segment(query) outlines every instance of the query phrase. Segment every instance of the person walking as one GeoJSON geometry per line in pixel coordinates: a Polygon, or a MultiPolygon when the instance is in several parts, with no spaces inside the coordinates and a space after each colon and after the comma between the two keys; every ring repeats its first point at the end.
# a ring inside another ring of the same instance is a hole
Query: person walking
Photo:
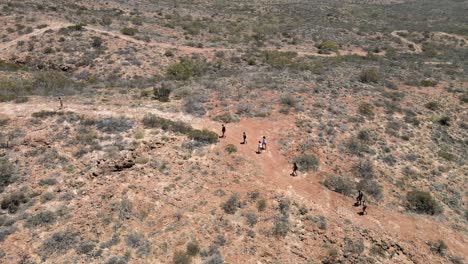
{"type": "Polygon", "coordinates": [[[263,136],[262,142],[262,146],[263,150],[266,150],[267,145],[267,141],[265,136],[263,136]]]}
{"type": "Polygon", "coordinates": [[[258,141],[258,149],[257,153],[260,154],[262,151],[262,142],[260,141],[258,141]]]}
{"type": "Polygon", "coordinates": [[[222,137],[223,138],[227,137],[225,136],[226,128],[224,124],[222,124],[222,130],[221,128],[222,134],[221,138],[222,137]]]}
{"type": "Polygon", "coordinates": [[[361,204],[361,203],[363,199],[363,194],[360,189],[359,191],[358,189],[358,196],[356,198],[356,206],[362,205],[361,204]]]}
{"type": "Polygon", "coordinates": [[[60,108],[58,109],[63,109],[63,102],[61,97],[58,97],[59,103],[60,104],[60,108]]]}
{"type": "Polygon", "coordinates": [[[298,167],[295,161],[293,164],[293,170],[291,174],[291,176],[297,176],[297,173],[298,167]]]}
{"type": "Polygon", "coordinates": [[[246,137],[247,139],[246,135],[245,131],[244,133],[243,131],[243,143],[241,144],[246,144],[247,142],[246,137]]]}
{"type": "Polygon", "coordinates": [[[366,210],[367,208],[366,202],[363,200],[362,203],[362,215],[363,215],[367,214],[366,210]]]}

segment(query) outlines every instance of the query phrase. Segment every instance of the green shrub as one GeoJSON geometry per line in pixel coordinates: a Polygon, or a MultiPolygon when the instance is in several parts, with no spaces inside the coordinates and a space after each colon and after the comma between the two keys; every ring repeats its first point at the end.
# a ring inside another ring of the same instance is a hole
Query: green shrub
{"type": "Polygon", "coordinates": [[[23,69],[23,67],[19,65],[14,63],[10,63],[2,60],[0,60],[0,71],[17,71],[23,69]]]}
{"type": "Polygon", "coordinates": [[[323,183],[327,188],[331,190],[342,194],[347,196],[351,195],[353,189],[353,185],[351,181],[347,178],[340,176],[332,175],[327,178],[323,183]]]}
{"type": "Polygon", "coordinates": [[[427,80],[422,80],[420,83],[421,86],[426,87],[433,87],[437,85],[438,83],[437,81],[433,80],[425,79],[427,80]]]}
{"type": "Polygon", "coordinates": [[[365,102],[360,104],[358,110],[360,114],[369,117],[373,117],[374,115],[374,106],[372,104],[365,102]]]}
{"type": "Polygon", "coordinates": [[[2,210],[8,210],[9,213],[16,213],[18,210],[21,204],[27,203],[29,199],[26,197],[24,193],[17,191],[12,193],[5,196],[2,200],[1,205],[0,205],[2,210]]]}
{"type": "Polygon", "coordinates": [[[214,117],[213,120],[223,123],[232,123],[239,122],[240,120],[238,116],[234,114],[228,113],[230,112],[224,112],[226,113],[222,113],[214,117]]]}
{"type": "Polygon", "coordinates": [[[468,103],[468,91],[465,91],[460,97],[460,101],[463,103],[468,103]]]}
{"type": "Polygon", "coordinates": [[[288,51],[289,52],[277,51],[273,50],[271,51],[263,51],[262,53],[264,61],[273,67],[278,68],[284,68],[292,64],[294,60],[295,57],[297,57],[297,53],[288,51]]]}
{"type": "Polygon", "coordinates": [[[380,74],[377,68],[368,68],[362,70],[359,76],[359,80],[364,83],[377,83],[380,79],[380,74]]]}
{"type": "Polygon", "coordinates": [[[440,256],[445,256],[448,248],[446,244],[443,240],[437,240],[437,241],[429,243],[431,251],[435,252],[437,254],[442,255],[440,256]]]}
{"type": "Polygon", "coordinates": [[[184,134],[191,133],[192,129],[190,125],[181,121],[174,121],[160,117],[156,115],[151,113],[146,113],[143,119],[143,123],[145,127],[150,128],[159,128],[163,130],[168,131],[176,132],[184,134]]]}
{"type": "Polygon", "coordinates": [[[33,227],[44,226],[49,225],[55,223],[56,219],[56,217],[55,213],[51,211],[45,210],[46,211],[42,211],[35,215],[30,217],[26,222],[26,227],[32,228],[33,227]]]}
{"type": "Polygon", "coordinates": [[[213,144],[218,142],[218,135],[214,132],[210,131],[206,129],[200,130],[197,129],[190,131],[188,135],[190,139],[192,139],[202,143],[209,144],[213,144]]]}
{"type": "Polygon", "coordinates": [[[237,152],[237,150],[236,146],[232,144],[228,144],[225,148],[225,151],[230,154],[237,152]]]}
{"type": "Polygon", "coordinates": [[[75,247],[78,243],[80,239],[77,233],[72,232],[68,230],[63,230],[65,231],[60,231],[55,233],[50,237],[43,242],[39,249],[40,254],[42,257],[46,257],[50,256],[54,254],[63,254],[75,247]]]}
{"type": "Polygon", "coordinates": [[[97,121],[96,124],[97,129],[101,131],[101,132],[112,133],[117,133],[124,132],[132,128],[133,126],[133,121],[127,118],[123,117],[108,117],[97,121]]]}
{"type": "Polygon", "coordinates": [[[259,212],[261,212],[265,210],[267,206],[267,203],[265,199],[262,199],[258,200],[257,204],[257,208],[259,212]]]}
{"type": "Polygon", "coordinates": [[[237,193],[235,193],[231,195],[231,196],[226,202],[222,204],[222,209],[223,209],[225,213],[232,214],[234,214],[237,210],[239,208],[240,204],[239,194],[237,193]]]}
{"type": "Polygon", "coordinates": [[[332,52],[338,52],[338,47],[337,43],[329,41],[326,41],[321,43],[316,47],[319,49],[319,53],[322,54],[328,54],[332,52]]]}
{"type": "Polygon", "coordinates": [[[181,58],[179,62],[171,65],[168,67],[166,73],[169,78],[177,80],[187,80],[193,77],[201,76],[205,72],[207,65],[205,61],[197,60],[186,58],[181,58]]]}
{"type": "Polygon", "coordinates": [[[287,93],[288,94],[283,94],[280,99],[281,103],[285,106],[290,107],[296,107],[298,104],[298,99],[294,95],[287,93]]]}
{"type": "Polygon", "coordinates": [[[123,27],[120,31],[122,34],[130,36],[134,36],[135,35],[139,32],[138,29],[134,28],[130,28],[126,27],[124,29],[123,27]]]}
{"type": "Polygon", "coordinates": [[[289,219],[288,215],[281,214],[275,218],[275,220],[272,232],[273,234],[274,235],[278,237],[285,237],[289,231],[290,227],[289,226],[289,219]]]}
{"type": "Polygon", "coordinates": [[[433,215],[441,213],[442,209],[438,202],[433,198],[429,192],[414,190],[407,193],[407,208],[410,210],[420,214],[426,214],[433,215]]]}
{"type": "Polygon", "coordinates": [[[8,159],[4,158],[0,158],[0,193],[3,192],[4,188],[6,187],[15,181],[15,170],[13,164],[10,163],[8,159]]]}
{"type": "Polygon", "coordinates": [[[296,162],[300,171],[305,171],[314,170],[314,171],[318,169],[319,165],[319,160],[316,156],[309,154],[303,154],[305,155],[298,156],[293,159],[293,162],[296,162]]]}
{"type": "Polygon", "coordinates": [[[79,31],[83,30],[83,29],[85,25],[81,24],[75,24],[77,25],[72,25],[67,27],[67,29],[69,29],[71,31],[79,31]]]}
{"type": "Polygon", "coordinates": [[[199,245],[197,241],[190,241],[187,245],[186,250],[187,254],[191,256],[194,256],[198,254],[200,250],[200,249],[199,245]]]}
{"type": "Polygon", "coordinates": [[[59,112],[54,111],[42,110],[41,111],[32,113],[31,116],[35,118],[44,119],[51,117],[52,117],[59,114],[59,112]]]}
{"type": "Polygon", "coordinates": [[[378,201],[382,199],[383,195],[383,191],[382,187],[377,181],[370,179],[362,179],[357,185],[357,189],[358,189],[369,195],[378,201]]]}
{"type": "Polygon", "coordinates": [[[439,107],[439,103],[435,101],[433,101],[426,103],[424,106],[428,109],[434,111],[438,110],[440,106],[439,107]]]}
{"type": "Polygon", "coordinates": [[[156,99],[157,99],[161,102],[168,102],[170,97],[170,93],[175,89],[175,85],[173,83],[165,82],[161,82],[161,86],[159,87],[155,87],[153,91],[154,91],[154,95],[156,99]]]}
{"type": "Polygon", "coordinates": [[[192,257],[185,252],[183,251],[175,251],[173,258],[173,263],[176,264],[189,264],[192,262],[191,258],[192,257]]]}

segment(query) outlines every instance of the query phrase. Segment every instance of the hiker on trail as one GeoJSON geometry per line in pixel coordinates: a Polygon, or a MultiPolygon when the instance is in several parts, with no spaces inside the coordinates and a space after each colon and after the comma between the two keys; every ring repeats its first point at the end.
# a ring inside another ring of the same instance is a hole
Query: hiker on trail
{"type": "Polygon", "coordinates": [[[226,128],[224,124],[222,124],[222,136],[220,137],[225,138],[225,136],[226,128]]]}
{"type": "Polygon", "coordinates": [[[246,139],[247,137],[246,138],[246,134],[247,133],[243,132],[243,143],[241,144],[246,144],[247,143],[246,139]]]}
{"type": "Polygon", "coordinates": [[[63,109],[63,102],[61,97],[58,97],[59,102],[60,104],[60,108],[58,109],[63,109]]]}
{"type": "Polygon", "coordinates": [[[257,153],[260,154],[262,151],[262,142],[260,141],[258,141],[258,149],[257,153]]]}
{"type": "Polygon", "coordinates": [[[363,194],[360,189],[359,191],[358,189],[358,196],[356,198],[356,206],[362,205],[361,204],[361,203],[363,199],[363,194]]]}
{"type": "Polygon", "coordinates": [[[262,143],[262,149],[265,150],[266,150],[267,141],[265,136],[263,136],[262,143]]]}
{"type": "Polygon", "coordinates": [[[362,215],[363,215],[367,214],[366,210],[367,208],[366,202],[363,200],[362,203],[362,215]]]}
{"type": "Polygon", "coordinates": [[[293,164],[293,170],[291,174],[291,176],[297,176],[297,173],[298,167],[295,161],[293,164]]]}

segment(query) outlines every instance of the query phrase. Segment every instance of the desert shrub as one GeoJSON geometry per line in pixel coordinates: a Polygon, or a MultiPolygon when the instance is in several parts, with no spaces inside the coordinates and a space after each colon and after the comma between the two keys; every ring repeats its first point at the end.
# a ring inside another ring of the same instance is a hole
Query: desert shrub
{"type": "Polygon", "coordinates": [[[9,121],[9,119],[7,118],[1,118],[0,116],[0,127],[5,126],[9,121]]]}
{"type": "Polygon", "coordinates": [[[444,256],[445,255],[448,248],[446,244],[443,240],[436,240],[438,241],[430,242],[430,247],[431,251],[442,256],[444,256]]]}
{"type": "Polygon", "coordinates": [[[69,29],[71,31],[79,31],[83,30],[83,29],[85,25],[81,24],[77,24],[69,26],[66,28],[69,29]]]}
{"type": "Polygon", "coordinates": [[[237,147],[233,144],[229,144],[225,147],[225,151],[230,154],[237,152],[237,147]]]}
{"type": "Polygon", "coordinates": [[[40,199],[42,203],[45,203],[54,199],[55,198],[55,194],[52,192],[48,192],[44,194],[43,194],[40,199]]]}
{"type": "Polygon", "coordinates": [[[433,198],[429,192],[427,192],[416,190],[414,190],[407,193],[407,202],[406,207],[410,210],[420,214],[426,214],[433,215],[441,213],[442,209],[438,202],[433,198]]]}
{"type": "Polygon", "coordinates": [[[108,240],[100,244],[100,248],[109,248],[118,244],[119,244],[120,240],[120,239],[118,234],[113,234],[111,238],[108,240]]]}
{"type": "Polygon", "coordinates": [[[258,221],[257,216],[255,213],[251,212],[250,212],[246,214],[246,218],[247,224],[251,227],[255,226],[255,225],[257,222],[258,221]]]}
{"type": "Polygon", "coordinates": [[[13,164],[10,163],[8,159],[4,158],[0,158],[0,193],[3,192],[4,188],[6,187],[15,181],[15,170],[13,164]]]}
{"type": "Polygon", "coordinates": [[[284,68],[292,64],[294,60],[295,57],[297,57],[297,53],[288,51],[289,52],[277,51],[271,50],[273,51],[263,51],[262,53],[264,61],[269,64],[273,67],[278,68],[284,68]]]}
{"type": "Polygon", "coordinates": [[[293,159],[293,162],[296,162],[300,171],[304,171],[317,170],[319,166],[319,160],[316,156],[309,154],[303,154],[305,155],[297,156],[293,159]]]}
{"type": "Polygon", "coordinates": [[[267,203],[265,199],[262,199],[258,200],[257,204],[257,208],[259,212],[261,212],[265,210],[267,206],[267,203]]]}
{"type": "Polygon", "coordinates": [[[237,210],[239,208],[240,204],[239,194],[237,193],[233,193],[229,199],[224,203],[222,205],[222,209],[223,209],[225,213],[232,214],[234,214],[237,210]]]}
{"type": "Polygon", "coordinates": [[[349,238],[345,238],[343,250],[346,253],[350,254],[354,254],[358,255],[362,253],[364,251],[365,247],[362,239],[353,240],[349,238]]]}
{"type": "Polygon", "coordinates": [[[79,254],[84,254],[91,255],[92,252],[96,246],[96,244],[94,242],[90,241],[85,241],[81,243],[80,244],[77,249],[76,247],[76,252],[79,254]]]}
{"type": "Polygon", "coordinates": [[[92,40],[91,45],[92,47],[97,49],[102,47],[102,42],[103,44],[102,38],[98,37],[93,37],[92,40]]]}
{"type": "Polygon", "coordinates": [[[103,132],[114,134],[115,133],[125,132],[133,127],[133,121],[127,118],[123,117],[108,117],[97,121],[96,124],[97,129],[103,132]]]}
{"type": "Polygon", "coordinates": [[[139,32],[138,29],[134,28],[125,27],[120,30],[120,31],[122,34],[130,36],[134,36],[139,32]]]}
{"type": "Polygon", "coordinates": [[[108,259],[105,263],[106,264],[126,264],[128,263],[128,259],[125,257],[116,256],[112,256],[112,257],[108,259]]]}
{"type": "Polygon", "coordinates": [[[31,228],[33,227],[44,226],[52,224],[57,220],[55,213],[51,211],[45,210],[46,211],[42,211],[35,215],[27,219],[25,226],[31,228]]]}
{"type": "Polygon", "coordinates": [[[127,245],[135,249],[137,249],[137,253],[139,257],[145,256],[149,253],[151,249],[149,241],[141,234],[136,232],[132,232],[126,236],[125,241],[127,245]]]}
{"type": "Polygon", "coordinates": [[[216,252],[211,255],[210,259],[208,259],[208,260],[203,263],[205,264],[223,264],[225,263],[220,253],[221,252],[216,252]]]}
{"type": "Polygon", "coordinates": [[[383,195],[383,192],[382,187],[377,181],[370,179],[363,179],[358,183],[356,187],[358,189],[371,196],[376,200],[381,200],[383,195]]]}
{"type": "Polygon", "coordinates": [[[190,241],[187,245],[186,250],[187,254],[191,256],[194,256],[198,254],[200,250],[200,249],[199,245],[197,241],[190,241]]]}
{"type": "Polygon", "coordinates": [[[20,65],[13,63],[8,62],[1,60],[0,61],[0,71],[17,71],[21,69],[23,68],[20,65]]]}
{"type": "Polygon", "coordinates": [[[203,104],[203,100],[205,100],[200,96],[193,96],[186,99],[183,106],[184,113],[185,112],[200,117],[205,115],[206,114],[206,110],[203,104]]]}
{"type": "Polygon", "coordinates": [[[55,233],[50,237],[45,240],[39,249],[40,254],[43,258],[50,256],[54,254],[63,254],[76,246],[80,240],[80,238],[77,233],[75,233],[69,230],[60,231],[55,233]]]}
{"type": "Polygon", "coordinates": [[[451,118],[449,116],[445,115],[439,117],[437,117],[436,120],[437,123],[443,126],[450,126],[450,124],[451,118]]]}
{"type": "Polygon", "coordinates": [[[298,103],[298,100],[294,95],[287,93],[289,94],[283,94],[280,99],[281,103],[285,106],[295,108],[293,107],[297,107],[298,103]]]}
{"type": "Polygon", "coordinates": [[[369,117],[373,117],[374,115],[374,106],[372,104],[364,102],[360,104],[358,110],[360,114],[369,117]]]}
{"type": "Polygon", "coordinates": [[[188,133],[189,138],[196,141],[206,144],[213,144],[218,142],[218,135],[214,132],[210,131],[206,129],[201,130],[195,129],[188,133]]]}
{"type": "Polygon", "coordinates": [[[171,83],[166,82],[162,82],[160,87],[155,87],[154,90],[154,94],[155,98],[161,102],[168,102],[170,97],[170,93],[175,89],[175,85],[171,83]]]}
{"type": "Polygon", "coordinates": [[[465,91],[459,98],[462,103],[468,103],[468,91],[465,91]]]}
{"type": "Polygon", "coordinates": [[[435,101],[433,101],[426,103],[424,106],[428,109],[434,111],[438,110],[440,106],[439,107],[439,103],[435,101]]]}
{"type": "Polygon", "coordinates": [[[318,228],[322,230],[326,230],[327,228],[327,221],[325,217],[320,215],[321,216],[315,216],[310,219],[316,224],[318,228]]]}
{"type": "Polygon", "coordinates": [[[228,113],[230,112],[227,112],[220,114],[214,117],[213,120],[223,123],[232,123],[239,122],[240,120],[238,116],[234,114],[228,113]]]}
{"type": "Polygon", "coordinates": [[[214,245],[215,244],[219,246],[225,246],[227,242],[225,236],[222,234],[218,234],[220,235],[217,235],[214,241],[214,245]]]}
{"type": "Polygon", "coordinates": [[[362,70],[359,76],[359,80],[364,83],[377,83],[380,79],[380,74],[377,68],[368,68],[362,70]]]}
{"type": "Polygon", "coordinates": [[[0,227],[0,242],[3,242],[6,238],[7,237],[12,234],[16,232],[17,230],[17,228],[13,226],[8,226],[6,227],[0,227]]]}
{"type": "Polygon", "coordinates": [[[0,205],[2,210],[8,210],[9,213],[16,213],[21,204],[27,203],[29,199],[27,198],[23,192],[17,191],[7,195],[3,198],[1,203],[0,205]]]}
{"type": "Polygon", "coordinates": [[[164,53],[165,56],[168,57],[174,57],[174,52],[171,50],[166,50],[164,53]]]}
{"type": "Polygon", "coordinates": [[[173,263],[176,264],[189,264],[192,262],[191,258],[192,257],[185,252],[183,251],[175,251],[174,254],[173,259],[173,263]]]}
{"type": "Polygon", "coordinates": [[[289,219],[288,215],[281,214],[275,218],[274,226],[272,231],[273,235],[280,237],[285,237],[289,231],[289,219]]]}
{"type": "Polygon", "coordinates": [[[331,190],[347,196],[351,195],[353,189],[353,185],[351,181],[349,179],[342,176],[341,176],[334,175],[330,176],[323,182],[324,186],[331,190]]]}
{"type": "Polygon", "coordinates": [[[374,166],[371,160],[367,159],[360,161],[353,166],[353,168],[357,175],[361,178],[366,179],[370,179],[374,178],[374,166]]]}
{"type": "Polygon", "coordinates": [[[329,41],[325,41],[317,45],[318,50],[319,48],[319,53],[322,54],[328,54],[332,52],[338,52],[338,47],[337,43],[329,41]]]}
{"type": "Polygon", "coordinates": [[[150,113],[146,113],[143,119],[143,123],[145,127],[150,128],[159,128],[163,130],[181,133],[184,134],[191,133],[192,129],[190,125],[184,122],[180,121],[174,121],[167,119],[159,117],[157,115],[150,113]]]}
{"type": "Polygon", "coordinates": [[[193,77],[201,76],[205,71],[207,67],[207,63],[204,61],[186,58],[181,58],[179,62],[171,65],[167,68],[166,73],[169,78],[177,80],[187,80],[193,77]]]}
{"type": "Polygon", "coordinates": [[[27,94],[50,96],[59,96],[65,94],[75,94],[76,90],[80,90],[82,86],[81,84],[74,81],[64,74],[60,72],[52,71],[42,71],[34,74],[34,77],[32,81],[32,91],[27,94]]]}
{"type": "Polygon", "coordinates": [[[42,110],[41,111],[32,113],[31,116],[35,118],[44,119],[50,117],[54,117],[52,116],[58,115],[58,112],[54,111],[42,110]]]}
{"type": "Polygon", "coordinates": [[[437,85],[438,83],[437,81],[433,80],[425,79],[427,80],[422,80],[420,81],[420,85],[424,87],[433,87],[437,85]]]}

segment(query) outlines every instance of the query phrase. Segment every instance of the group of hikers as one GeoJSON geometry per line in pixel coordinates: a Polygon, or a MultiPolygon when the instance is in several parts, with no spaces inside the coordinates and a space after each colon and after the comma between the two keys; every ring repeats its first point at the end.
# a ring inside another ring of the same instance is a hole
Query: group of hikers
{"type": "MultiPolygon", "coordinates": [[[[364,215],[368,213],[366,211],[367,207],[366,203],[363,198],[363,194],[360,189],[359,191],[358,189],[358,195],[356,198],[356,203],[353,205],[357,207],[362,205],[362,212],[359,212],[360,215],[364,215]]],[[[258,142],[258,147],[257,154],[261,154],[263,150],[267,150],[267,141],[266,136],[263,136],[261,140],[259,141],[258,142]]],[[[293,176],[297,176],[297,174],[298,166],[296,162],[293,162],[292,173],[289,175],[293,176]]],[[[226,138],[226,128],[224,124],[222,124],[221,130],[221,134],[220,138],[226,138]]],[[[240,144],[247,144],[247,136],[245,130],[242,135],[243,140],[240,144]]]]}

